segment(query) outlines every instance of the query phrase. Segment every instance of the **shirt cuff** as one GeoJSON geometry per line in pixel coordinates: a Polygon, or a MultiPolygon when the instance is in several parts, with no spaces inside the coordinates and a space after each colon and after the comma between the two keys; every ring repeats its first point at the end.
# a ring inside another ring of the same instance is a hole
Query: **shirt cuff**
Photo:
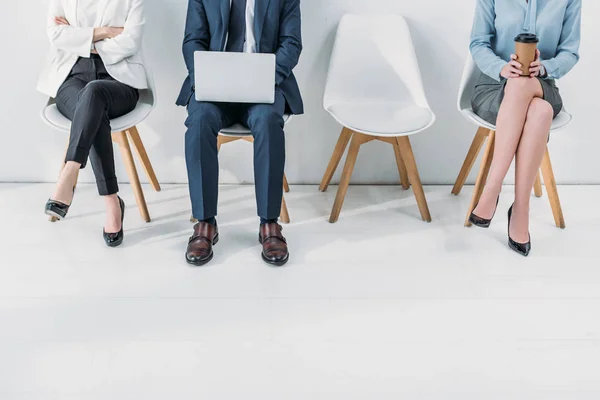
{"type": "Polygon", "coordinates": [[[544,78],[553,79],[554,79],[559,69],[558,63],[553,59],[549,59],[551,60],[544,60],[543,59],[542,64],[546,70],[547,76],[544,78]]]}
{"type": "Polygon", "coordinates": [[[77,27],[79,28],[71,28],[73,29],[77,29],[77,46],[75,50],[75,54],[76,54],[80,57],[85,58],[89,58],[91,53],[90,48],[91,50],[91,44],[93,44],[94,28],[83,28],[77,27]]]}

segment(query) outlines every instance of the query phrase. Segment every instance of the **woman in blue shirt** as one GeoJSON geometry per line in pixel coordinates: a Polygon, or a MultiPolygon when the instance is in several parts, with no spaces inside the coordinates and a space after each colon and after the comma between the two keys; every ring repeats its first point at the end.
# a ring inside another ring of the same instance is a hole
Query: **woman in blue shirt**
{"type": "Polygon", "coordinates": [[[486,121],[496,125],[496,136],[493,162],[482,197],[471,215],[470,220],[475,226],[488,227],[495,213],[503,181],[514,158],[516,158],[515,187],[515,201],[509,212],[509,244],[512,249],[527,257],[531,248],[529,232],[529,203],[532,190],[545,150],[552,121],[562,109],[562,100],[554,80],[560,78],[569,72],[579,59],[581,11],[581,0],[478,0],[470,46],[472,56],[482,73],[476,86],[472,100],[473,111],[486,121]],[[522,33],[533,33],[539,37],[537,60],[530,65],[530,77],[521,77],[520,65],[514,53],[516,36],[522,33]]]}

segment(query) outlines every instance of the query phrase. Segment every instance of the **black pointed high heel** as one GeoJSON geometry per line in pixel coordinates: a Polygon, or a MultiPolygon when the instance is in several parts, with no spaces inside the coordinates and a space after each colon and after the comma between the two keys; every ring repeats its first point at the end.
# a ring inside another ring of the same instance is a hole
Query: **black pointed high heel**
{"type": "MultiPolygon", "coordinates": [[[[471,213],[469,218],[469,222],[474,225],[478,227],[485,228],[489,228],[494,217],[498,206],[500,196],[499,195],[497,201],[496,206],[496,210],[495,208],[494,213],[490,219],[485,219],[478,216],[472,212],[471,213]]],[[[473,210],[473,212],[476,207],[477,208],[477,204],[473,210]]]]}
{"type": "MultiPolygon", "coordinates": [[[[50,199],[47,200],[45,207],[45,214],[58,219],[58,220],[62,220],[67,216],[69,209],[73,202],[73,199],[69,205],[68,205],[58,201],[50,199]]],[[[73,193],[75,193],[75,188],[73,188],[73,193]]]]}
{"type": "Polygon", "coordinates": [[[119,246],[123,243],[124,237],[123,223],[125,214],[125,203],[119,196],[118,198],[121,209],[121,221],[122,225],[120,231],[116,233],[107,233],[103,229],[103,237],[105,242],[107,246],[111,247],[115,247],[119,246]]]}
{"type": "Polygon", "coordinates": [[[514,204],[510,208],[508,212],[508,243],[510,248],[516,252],[526,257],[528,256],[531,250],[531,240],[529,234],[529,242],[525,243],[519,243],[513,240],[510,236],[510,226],[513,208],[514,204]]]}

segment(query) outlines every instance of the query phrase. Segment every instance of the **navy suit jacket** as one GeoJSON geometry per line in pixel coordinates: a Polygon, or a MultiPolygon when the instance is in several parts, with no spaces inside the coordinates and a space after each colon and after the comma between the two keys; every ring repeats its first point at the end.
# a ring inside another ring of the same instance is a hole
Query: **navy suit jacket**
{"type": "MultiPolygon", "coordinates": [[[[300,0],[256,0],[255,9],[255,35],[258,53],[270,53],[276,55],[276,85],[282,92],[286,100],[289,110],[293,114],[300,114],[304,113],[302,100],[298,85],[292,70],[297,65],[302,49],[300,0]]],[[[194,92],[194,52],[199,51],[223,51],[226,45],[226,41],[229,28],[230,10],[230,0],[189,0],[189,4],[183,46],[183,53],[189,74],[184,83],[176,105],[187,106],[194,92]]]]}

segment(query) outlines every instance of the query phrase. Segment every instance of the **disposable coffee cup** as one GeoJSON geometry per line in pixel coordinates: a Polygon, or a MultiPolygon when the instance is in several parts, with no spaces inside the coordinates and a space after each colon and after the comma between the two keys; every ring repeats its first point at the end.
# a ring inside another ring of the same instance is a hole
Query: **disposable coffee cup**
{"type": "Polygon", "coordinates": [[[521,76],[530,76],[530,70],[529,68],[532,62],[536,61],[536,55],[537,45],[539,41],[538,37],[534,34],[530,33],[522,33],[515,38],[515,53],[517,57],[517,61],[521,64],[521,76]]]}

